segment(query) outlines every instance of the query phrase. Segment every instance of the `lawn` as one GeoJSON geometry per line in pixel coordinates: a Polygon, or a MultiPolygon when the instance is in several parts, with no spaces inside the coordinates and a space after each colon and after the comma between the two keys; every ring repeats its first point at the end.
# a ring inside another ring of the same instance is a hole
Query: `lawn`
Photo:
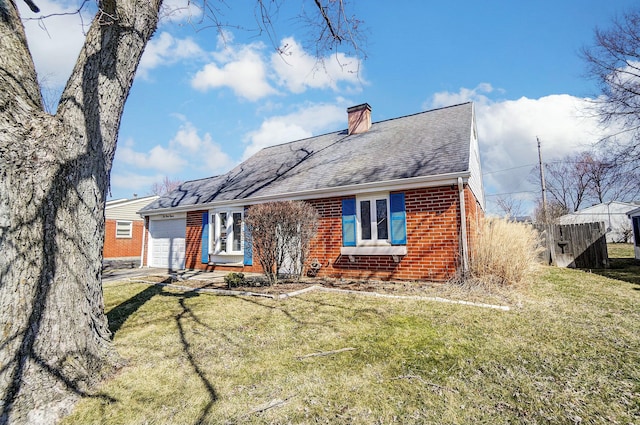
{"type": "Polygon", "coordinates": [[[106,306],[117,349],[129,363],[96,391],[95,397],[83,399],[63,424],[372,424],[623,423],[640,423],[640,283],[607,278],[594,273],[547,267],[527,288],[519,289],[519,303],[507,311],[455,304],[315,292],[284,300],[207,295],[133,283],[105,284],[106,306]]]}
{"type": "Polygon", "coordinates": [[[632,244],[616,243],[618,244],[608,244],[607,246],[610,263],[609,268],[595,271],[597,273],[604,276],[633,283],[640,285],[640,260],[636,260],[634,256],[634,248],[632,244]]]}

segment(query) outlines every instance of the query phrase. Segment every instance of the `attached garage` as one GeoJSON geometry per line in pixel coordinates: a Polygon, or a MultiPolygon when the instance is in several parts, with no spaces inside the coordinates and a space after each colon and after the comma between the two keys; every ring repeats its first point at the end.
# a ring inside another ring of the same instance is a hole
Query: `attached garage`
{"type": "Polygon", "coordinates": [[[165,268],[173,270],[185,269],[185,247],[186,225],[186,214],[182,215],[178,214],[171,214],[170,218],[159,217],[159,218],[152,217],[149,222],[148,266],[152,267],[165,268]]]}

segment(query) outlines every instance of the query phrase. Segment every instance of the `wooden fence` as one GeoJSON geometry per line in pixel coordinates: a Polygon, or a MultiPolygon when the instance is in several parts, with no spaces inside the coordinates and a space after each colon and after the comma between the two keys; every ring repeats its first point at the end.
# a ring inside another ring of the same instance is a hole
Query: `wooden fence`
{"type": "Polygon", "coordinates": [[[560,267],[581,268],[608,268],[608,255],[606,241],[606,230],[604,222],[589,223],[562,225],[549,225],[537,224],[533,226],[540,232],[544,242],[545,251],[542,255],[543,261],[548,264],[560,267]]]}

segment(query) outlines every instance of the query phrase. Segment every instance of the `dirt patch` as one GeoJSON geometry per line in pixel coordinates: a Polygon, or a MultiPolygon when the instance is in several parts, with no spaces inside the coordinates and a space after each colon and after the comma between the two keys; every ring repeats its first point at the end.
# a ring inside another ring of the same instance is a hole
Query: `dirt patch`
{"type": "Polygon", "coordinates": [[[178,277],[156,276],[148,276],[134,280],[150,283],[166,283],[194,289],[205,289],[228,290],[273,295],[289,294],[315,286],[335,289],[362,292],[372,292],[391,295],[404,295],[430,297],[440,297],[455,300],[495,304],[504,304],[513,306],[520,305],[522,301],[522,292],[514,288],[490,288],[466,284],[429,282],[421,281],[387,281],[320,278],[309,278],[299,281],[282,280],[276,285],[269,285],[263,277],[256,276],[246,278],[244,285],[229,287],[222,277],[209,279],[192,278],[184,279],[178,277]]]}

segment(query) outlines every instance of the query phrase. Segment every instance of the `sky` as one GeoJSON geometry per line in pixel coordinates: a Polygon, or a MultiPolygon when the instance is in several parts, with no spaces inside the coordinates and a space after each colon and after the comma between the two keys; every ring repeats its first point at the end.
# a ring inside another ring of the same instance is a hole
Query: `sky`
{"type": "MultiPolygon", "coordinates": [[[[344,50],[324,56],[319,67],[311,44],[309,26],[295,18],[314,5],[312,0],[287,0],[276,15],[272,34],[257,31],[254,0],[216,2],[219,22],[226,24],[221,31],[195,7],[186,8],[187,0],[165,0],[167,13],[145,51],[124,111],[111,178],[110,200],[150,194],[151,186],[166,178],[185,181],[223,174],[261,148],[347,128],[347,107],[367,102],[375,122],[469,101],[474,101],[488,213],[502,213],[495,200],[506,197],[521,203],[520,213],[530,213],[535,199],[540,198],[540,187],[531,176],[538,161],[537,140],[540,140],[543,161],[553,161],[594,144],[610,131],[601,127],[589,107],[599,88],[588,78],[580,50],[593,43],[594,28],[608,28],[612,19],[637,6],[637,0],[437,1],[407,0],[394,2],[375,0],[354,0],[349,10],[362,21],[365,37],[360,56],[344,50]]],[[[91,4],[81,16],[63,13],[77,10],[81,0],[36,0],[42,12],[35,14],[18,0],[32,54],[47,103],[54,104],[70,73],[84,39],[83,29],[91,22],[91,4]],[[58,13],[46,19],[28,19],[58,13]]]]}

